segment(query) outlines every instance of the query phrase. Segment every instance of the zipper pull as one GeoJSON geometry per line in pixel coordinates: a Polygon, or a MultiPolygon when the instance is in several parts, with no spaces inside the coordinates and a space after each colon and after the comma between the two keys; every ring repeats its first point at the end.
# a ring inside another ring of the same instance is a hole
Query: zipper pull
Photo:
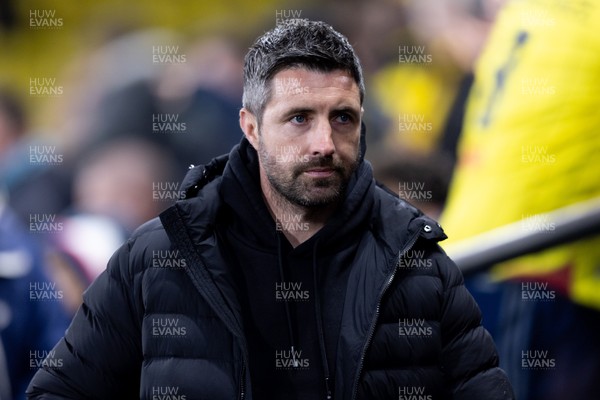
{"type": "Polygon", "coordinates": [[[332,398],[332,393],[330,387],[329,381],[330,381],[329,377],[325,377],[326,398],[327,400],[331,400],[333,397],[332,398]]]}
{"type": "Polygon", "coordinates": [[[296,368],[299,366],[299,363],[297,359],[296,358],[295,349],[294,351],[294,347],[292,344],[291,348],[292,358],[293,363],[293,367],[296,368]]]}

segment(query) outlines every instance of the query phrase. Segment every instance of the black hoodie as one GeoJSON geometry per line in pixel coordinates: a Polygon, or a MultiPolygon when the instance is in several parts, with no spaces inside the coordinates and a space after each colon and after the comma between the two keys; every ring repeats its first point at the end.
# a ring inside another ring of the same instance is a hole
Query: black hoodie
{"type": "Polygon", "coordinates": [[[241,293],[245,330],[248,342],[249,359],[254,399],[277,398],[293,399],[326,398],[328,387],[331,392],[334,385],[336,351],[349,270],[357,250],[361,234],[369,225],[374,188],[370,166],[365,162],[361,162],[349,183],[344,201],[325,226],[308,240],[294,248],[280,231],[267,209],[260,189],[257,153],[245,139],[231,154],[224,173],[220,190],[223,202],[228,206],[223,209],[226,222],[219,227],[220,238],[228,248],[229,260],[234,270],[238,272],[238,282],[241,293]]]}

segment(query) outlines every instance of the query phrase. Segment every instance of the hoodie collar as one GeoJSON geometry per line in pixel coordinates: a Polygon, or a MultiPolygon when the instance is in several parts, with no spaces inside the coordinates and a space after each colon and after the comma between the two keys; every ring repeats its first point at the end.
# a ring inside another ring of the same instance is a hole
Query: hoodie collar
{"type": "MultiPolygon", "coordinates": [[[[277,234],[276,225],[268,210],[260,188],[258,154],[244,137],[241,142],[231,151],[228,162],[223,173],[220,189],[223,202],[228,205],[237,220],[241,223],[245,235],[257,246],[267,249],[276,251],[277,245],[277,234]]],[[[370,163],[361,159],[357,168],[349,182],[343,202],[322,229],[305,242],[296,247],[295,252],[309,251],[317,240],[320,248],[331,248],[343,242],[358,229],[368,224],[373,202],[374,183],[370,163]]]]}

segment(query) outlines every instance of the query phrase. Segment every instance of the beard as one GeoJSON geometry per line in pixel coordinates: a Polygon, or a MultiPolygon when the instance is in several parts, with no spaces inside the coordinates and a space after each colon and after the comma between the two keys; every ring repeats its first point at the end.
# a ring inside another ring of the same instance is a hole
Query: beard
{"type": "Polygon", "coordinates": [[[259,137],[259,144],[258,155],[266,176],[272,188],[284,199],[292,204],[306,208],[314,208],[326,206],[340,202],[344,196],[351,176],[357,168],[361,154],[358,150],[355,158],[350,163],[344,164],[342,160],[333,156],[299,157],[301,159],[283,162],[279,161],[276,156],[270,153],[259,137]],[[319,178],[307,176],[304,172],[316,168],[330,168],[333,172],[330,176],[319,178]]]}

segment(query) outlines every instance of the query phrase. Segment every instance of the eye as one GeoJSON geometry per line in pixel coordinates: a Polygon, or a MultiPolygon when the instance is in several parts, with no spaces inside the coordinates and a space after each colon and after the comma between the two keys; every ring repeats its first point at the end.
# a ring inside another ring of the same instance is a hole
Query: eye
{"type": "Polygon", "coordinates": [[[295,115],[295,116],[291,118],[291,122],[295,123],[296,124],[304,124],[307,120],[307,119],[305,115],[295,115]]]}
{"type": "Polygon", "coordinates": [[[340,123],[345,124],[352,122],[352,118],[349,114],[345,113],[341,113],[336,117],[336,121],[340,123]]]}

